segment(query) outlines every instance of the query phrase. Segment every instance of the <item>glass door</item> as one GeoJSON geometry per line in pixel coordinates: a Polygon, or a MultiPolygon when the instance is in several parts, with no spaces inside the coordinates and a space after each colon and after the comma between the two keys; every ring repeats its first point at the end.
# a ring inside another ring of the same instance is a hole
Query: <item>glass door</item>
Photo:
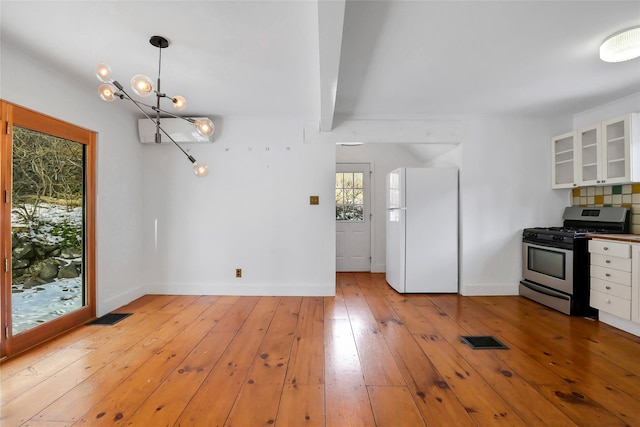
{"type": "Polygon", "coordinates": [[[93,277],[94,252],[93,245],[93,188],[94,137],[90,137],[88,141],[78,137],[88,132],[78,128],[71,132],[66,128],[71,125],[13,106],[13,113],[2,161],[6,171],[3,175],[3,185],[5,189],[3,234],[9,242],[4,242],[5,273],[3,277],[3,317],[7,354],[19,352],[96,316],[93,277]],[[4,233],[8,224],[10,232],[4,233]]]}
{"type": "Polygon", "coordinates": [[[12,257],[11,314],[12,334],[15,335],[86,306],[86,296],[84,275],[84,144],[20,127],[14,125],[12,148],[12,195],[11,199],[12,257]]]}

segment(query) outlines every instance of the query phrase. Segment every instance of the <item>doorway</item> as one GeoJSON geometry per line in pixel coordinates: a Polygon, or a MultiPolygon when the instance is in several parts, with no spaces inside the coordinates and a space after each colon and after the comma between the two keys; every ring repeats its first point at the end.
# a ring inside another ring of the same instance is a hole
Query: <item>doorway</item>
{"type": "Polygon", "coordinates": [[[2,324],[1,345],[1,356],[9,356],[29,348],[95,317],[94,246],[95,214],[95,133],[17,106],[2,102],[2,112],[4,120],[2,155],[0,163],[3,197],[0,213],[3,240],[1,249],[4,266],[1,287],[0,320],[2,324]]]}
{"type": "Polygon", "coordinates": [[[341,272],[371,271],[371,192],[370,163],[337,163],[336,168],[335,199],[336,203],[336,271],[341,272]]]}

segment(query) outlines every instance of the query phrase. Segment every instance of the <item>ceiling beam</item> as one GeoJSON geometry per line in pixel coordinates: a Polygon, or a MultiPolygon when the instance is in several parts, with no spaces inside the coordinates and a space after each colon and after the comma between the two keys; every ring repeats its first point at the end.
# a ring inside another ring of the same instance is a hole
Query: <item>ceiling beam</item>
{"type": "Polygon", "coordinates": [[[320,131],[327,132],[332,130],[337,92],[339,70],[346,0],[328,1],[318,0],[319,53],[320,89],[321,106],[320,111],[320,131]]]}
{"type": "Polygon", "coordinates": [[[452,119],[448,120],[347,120],[340,123],[332,131],[326,132],[319,129],[318,123],[308,122],[304,124],[304,143],[311,143],[391,143],[436,143],[457,144],[465,142],[468,132],[468,121],[461,119],[452,119]]]}

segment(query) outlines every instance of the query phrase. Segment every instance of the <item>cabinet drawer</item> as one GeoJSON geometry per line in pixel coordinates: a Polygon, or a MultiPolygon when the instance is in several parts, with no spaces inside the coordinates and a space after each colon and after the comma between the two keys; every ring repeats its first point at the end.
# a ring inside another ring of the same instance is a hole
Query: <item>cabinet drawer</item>
{"type": "Polygon", "coordinates": [[[599,310],[601,310],[627,320],[630,320],[631,316],[631,301],[605,294],[596,290],[591,290],[590,299],[590,306],[599,310]]]}
{"type": "Polygon", "coordinates": [[[591,289],[601,292],[605,294],[615,296],[627,300],[631,300],[631,287],[612,282],[606,281],[596,278],[591,278],[591,289]]]}
{"type": "Polygon", "coordinates": [[[603,280],[617,283],[628,286],[631,286],[631,274],[632,273],[594,265],[591,265],[591,269],[590,273],[591,277],[598,278],[603,280]]]}
{"type": "Polygon", "coordinates": [[[631,248],[630,244],[620,243],[604,240],[589,240],[589,252],[591,253],[608,255],[616,257],[627,258],[631,258],[631,248]]]}
{"type": "Polygon", "coordinates": [[[624,258],[616,257],[606,254],[608,255],[597,254],[595,253],[591,255],[591,264],[613,269],[629,272],[631,272],[631,258],[624,258]]]}

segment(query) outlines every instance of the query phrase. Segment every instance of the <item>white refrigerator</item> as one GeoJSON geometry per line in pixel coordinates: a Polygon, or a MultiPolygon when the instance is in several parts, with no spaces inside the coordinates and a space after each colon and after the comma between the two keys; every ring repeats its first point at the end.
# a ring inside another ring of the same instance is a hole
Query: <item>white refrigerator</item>
{"type": "Polygon", "coordinates": [[[387,174],[386,193],[386,280],[396,290],[401,293],[458,293],[458,170],[454,168],[399,168],[387,174]]]}

